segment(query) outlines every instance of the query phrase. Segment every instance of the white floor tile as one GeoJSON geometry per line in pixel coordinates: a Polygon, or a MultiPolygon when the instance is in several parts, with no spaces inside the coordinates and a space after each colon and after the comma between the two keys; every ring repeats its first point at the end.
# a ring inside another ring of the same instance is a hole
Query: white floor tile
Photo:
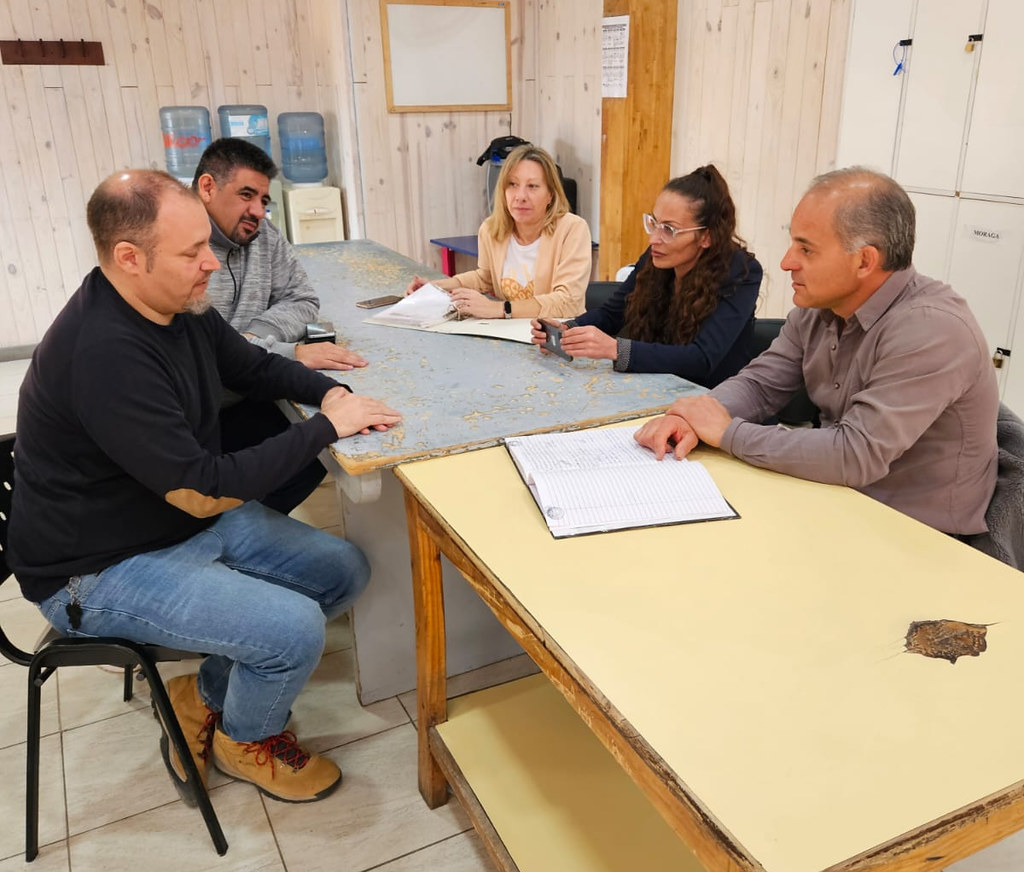
{"type": "Polygon", "coordinates": [[[257,793],[247,785],[233,783],[212,791],[211,796],[229,847],[224,857],[218,856],[198,810],[186,807],[181,801],[75,836],[70,840],[71,868],[76,872],[134,872],[139,869],[148,872],[244,872],[285,872],[262,804],[257,793]]]}
{"type": "Polygon", "coordinates": [[[490,861],[482,842],[474,832],[470,831],[453,837],[378,867],[374,872],[436,872],[440,870],[447,872],[495,872],[496,868],[490,861]]]}
{"type": "MultiPolygon", "coordinates": [[[[0,659],[0,697],[4,701],[0,709],[0,748],[26,742],[27,712],[27,669],[20,665],[8,663],[0,659]]],[[[41,735],[49,735],[59,730],[57,699],[57,684],[56,677],[52,677],[42,686],[41,697],[41,735]]]]}
{"type": "Polygon", "coordinates": [[[165,769],[159,749],[160,728],[150,710],[135,711],[63,732],[70,835],[74,835],[155,808],[175,802],[179,797],[165,769]]]}
{"type": "MultiPolygon", "coordinates": [[[[0,805],[0,859],[14,857],[24,852],[26,745],[18,744],[0,751],[0,805]]],[[[39,842],[41,846],[63,841],[67,836],[65,817],[64,786],[60,735],[53,735],[42,738],[40,753],[40,799],[39,842]]]]}
{"type": "Polygon", "coordinates": [[[326,638],[324,650],[325,654],[353,648],[353,640],[349,613],[344,613],[326,624],[326,638]]]}
{"type": "Polygon", "coordinates": [[[400,857],[469,828],[470,824],[456,801],[436,810],[429,810],[418,793],[416,778],[416,733],[410,724],[382,734],[348,744],[327,755],[343,768],[344,781],[336,793],[319,803],[292,805],[266,800],[268,813],[287,868],[306,872],[359,872],[400,857]]]}
{"type": "Polygon", "coordinates": [[[353,651],[349,649],[325,656],[296,701],[289,727],[299,738],[302,745],[314,751],[321,752],[364,737],[385,731],[408,721],[405,711],[394,697],[363,707],[358,703],[353,672],[353,651]]]}
{"type": "Polygon", "coordinates": [[[60,692],[60,715],[62,729],[69,730],[134,711],[150,710],[149,697],[144,683],[135,682],[136,691],[132,700],[126,703],[123,699],[123,671],[111,672],[96,666],[60,667],[55,678],[60,692]]]}
{"type": "Polygon", "coordinates": [[[0,872],[68,872],[69,866],[67,843],[62,841],[41,848],[35,860],[31,863],[26,863],[23,854],[0,861],[0,872]]]}
{"type": "Polygon", "coordinates": [[[1020,872],[1024,867],[1024,829],[977,853],[946,868],[945,872],[1020,872]]]}

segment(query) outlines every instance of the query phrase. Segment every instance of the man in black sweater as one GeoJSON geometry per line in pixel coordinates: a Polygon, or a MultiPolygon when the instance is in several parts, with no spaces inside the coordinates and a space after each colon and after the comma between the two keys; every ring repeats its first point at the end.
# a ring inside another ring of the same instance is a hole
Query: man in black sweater
{"type": "MultiPolygon", "coordinates": [[[[200,200],[168,175],[153,171],[125,171],[100,183],[86,211],[100,261],[42,338],[20,391],[17,429],[14,499],[9,529],[9,562],[26,598],[38,604],[46,619],[71,636],[116,636],[208,653],[197,675],[173,678],[167,688],[201,773],[210,755],[218,769],[284,801],[301,802],[323,798],[340,784],[341,772],[331,760],[303,750],[285,728],[293,702],[316,665],[323,649],[325,620],[349,607],[369,581],[369,565],[357,547],[263,507],[257,500],[296,473],[336,438],[390,428],[401,416],[378,401],[355,395],[329,377],[248,343],[209,306],[205,286],[219,264],[209,245],[210,224],[200,200]],[[288,398],[320,406],[321,412],[267,441],[237,453],[222,454],[218,421],[222,386],[258,399],[288,398]]],[[[165,760],[178,785],[184,770],[171,750],[165,760]]]]}

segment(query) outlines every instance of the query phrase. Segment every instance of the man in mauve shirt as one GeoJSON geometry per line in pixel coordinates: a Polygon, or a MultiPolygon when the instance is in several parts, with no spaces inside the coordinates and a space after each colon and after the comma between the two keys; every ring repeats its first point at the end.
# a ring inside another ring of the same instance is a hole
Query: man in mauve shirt
{"type": "Polygon", "coordinates": [[[855,166],[818,176],[796,208],[791,221],[791,244],[780,266],[791,273],[795,306],[771,347],[736,375],[704,396],[681,398],[661,417],[650,420],[635,436],[661,459],[670,449],[680,459],[702,441],[754,465],[803,478],[850,486],[943,532],[963,536],[986,531],[985,513],[995,485],[997,464],[996,421],[999,402],[995,374],[984,337],[965,301],[946,284],[918,274],[911,264],[915,227],[914,207],[904,190],[888,176],[855,166]],[[821,429],[787,429],[759,424],[781,408],[802,385],[821,412],[821,429]]]}

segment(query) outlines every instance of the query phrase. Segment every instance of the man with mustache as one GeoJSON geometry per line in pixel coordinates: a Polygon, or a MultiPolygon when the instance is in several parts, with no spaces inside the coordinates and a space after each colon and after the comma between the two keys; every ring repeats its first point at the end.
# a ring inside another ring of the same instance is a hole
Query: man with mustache
{"type": "MultiPolygon", "coordinates": [[[[224,268],[211,276],[208,291],[212,304],[228,323],[254,344],[304,364],[311,369],[346,370],[367,365],[367,360],[347,349],[329,342],[302,344],[306,324],[318,320],[319,300],[291,245],[266,216],[270,181],[277,176],[278,169],[265,151],[243,139],[221,138],[212,143],[202,154],[192,185],[207,210],[211,228],[210,246],[224,268]]],[[[253,446],[286,430],[288,421],[272,402],[226,398],[220,419],[225,452],[253,446]]],[[[326,472],[315,458],[306,468],[261,501],[269,507],[287,514],[314,490],[326,472]]]]}

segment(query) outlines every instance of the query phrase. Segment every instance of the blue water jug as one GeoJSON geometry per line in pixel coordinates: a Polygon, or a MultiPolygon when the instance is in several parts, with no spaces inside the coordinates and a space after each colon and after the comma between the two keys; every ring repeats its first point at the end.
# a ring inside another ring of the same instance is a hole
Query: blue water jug
{"type": "Polygon", "coordinates": [[[268,156],[272,157],[271,143],[267,107],[259,104],[228,104],[217,107],[221,136],[244,139],[263,149],[268,156]]]}
{"type": "Polygon", "coordinates": [[[210,112],[203,106],[166,106],[159,109],[167,171],[184,183],[191,184],[199,159],[211,140],[210,112]]]}
{"type": "Polygon", "coordinates": [[[323,117],[317,112],[286,112],[278,115],[278,123],[282,157],[281,166],[285,178],[294,183],[305,184],[320,184],[328,175],[323,117]]]}

